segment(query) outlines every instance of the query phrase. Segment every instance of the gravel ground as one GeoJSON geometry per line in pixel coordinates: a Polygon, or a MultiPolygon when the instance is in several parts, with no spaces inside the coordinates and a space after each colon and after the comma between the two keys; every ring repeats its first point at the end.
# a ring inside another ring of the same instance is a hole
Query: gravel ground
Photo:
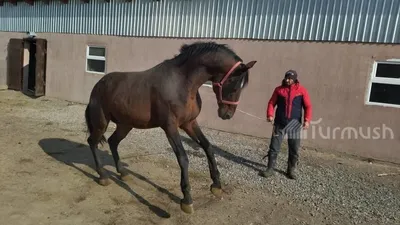
{"type": "MultiPolygon", "coordinates": [[[[203,131],[215,147],[216,155],[223,182],[228,183],[235,183],[239,189],[243,184],[243,191],[248,194],[257,191],[268,193],[286,201],[290,205],[308,213],[310,218],[315,217],[323,217],[325,224],[400,224],[400,175],[378,177],[379,173],[400,173],[400,167],[395,165],[371,163],[310,149],[302,149],[298,173],[298,180],[294,181],[286,178],[282,173],[286,168],[287,150],[285,143],[279,156],[278,166],[279,172],[272,178],[266,179],[258,175],[258,171],[265,169],[266,161],[262,161],[262,157],[266,154],[266,148],[270,140],[234,134],[203,128],[203,131]]],[[[85,130],[83,118],[84,105],[76,104],[44,97],[34,100],[21,96],[18,92],[0,91],[0,105],[13,106],[3,112],[22,118],[27,115],[31,118],[47,121],[48,125],[61,127],[67,132],[81,132],[85,130]]],[[[167,160],[175,160],[175,156],[165,137],[164,133],[159,128],[150,130],[132,130],[126,139],[120,144],[120,153],[123,161],[135,157],[154,155],[167,160]],[[133,146],[141,151],[129,151],[133,146]]],[[[189,157],[191,170],[195,170],[208,174],[208,167],[204,152],[189,139],[186,134],[182,133],[182,138],[189,157]]],[[[114,128],[113,123],[105,136],[109,137],[114,128]]],[[[192,183],[197,181],[191,179],[192,183]]]]}

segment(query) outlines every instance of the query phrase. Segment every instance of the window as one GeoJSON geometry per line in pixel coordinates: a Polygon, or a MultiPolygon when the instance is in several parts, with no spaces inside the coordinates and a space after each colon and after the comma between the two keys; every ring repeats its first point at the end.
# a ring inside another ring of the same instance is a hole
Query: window
{"type": "Polygon", "coordinates": [[[104,47],[92,46],[87,46],[86,57],[86,72],[103,74],[107,71],[105,69],[106,67],[106,52],[104,47]]]}
{"type": "Polygon", "coordinates": [[[368,94],[366,104],[371,105],[387,106],[392,107],[400,108],[400,99],[399,95],[400,91],[400,60],[389,60],[387,61],[379,61],[374,63],[373,69],[369,86],[368,94]]]}

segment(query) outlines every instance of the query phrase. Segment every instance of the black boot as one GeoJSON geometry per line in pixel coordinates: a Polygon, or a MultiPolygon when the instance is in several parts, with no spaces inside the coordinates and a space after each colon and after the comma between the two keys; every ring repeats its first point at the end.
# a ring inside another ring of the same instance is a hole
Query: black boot
{"type": "Polygon", "coordinates": [[[298,159],[298,157],[294,155],[289,155],[287,170],[287,174],[288,178],[293,179],[297,179],[297,177],[295,171],[297,165],[298,159]]]}
{"type": "Polygon", "coordinates": [[[274,154],[268,153],[268,159],[267,170],[265,171],[260,172],[260,175],[264,177],[269,177],[273,175],[274,175],[275,171],[274,171],[276,163],[277,154],[274,154]]]}

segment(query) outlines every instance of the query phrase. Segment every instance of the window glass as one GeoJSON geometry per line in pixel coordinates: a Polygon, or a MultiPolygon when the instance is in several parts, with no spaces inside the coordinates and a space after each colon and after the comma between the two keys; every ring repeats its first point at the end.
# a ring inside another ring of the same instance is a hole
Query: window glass
{"type": "Polygon", "coordinates": [[[400,105],[400,85],[388,84],[376,83],[372,83],[370,96],[369,99],[370,102],[374,102],[392,104],[400,105]]]}
{"type": "Polygon", "coordinates": [[[94,72],[98,72],[102,73],[105,72],[105,61],[103,60],[87,59],[87,70],[90,71],[94,72]]]}
{"type": "Polygon", "coordinates": [[[100,56],[105,57],[105,48],[97,47],[89,47],[89,55],[92,56],[100,56]]]}

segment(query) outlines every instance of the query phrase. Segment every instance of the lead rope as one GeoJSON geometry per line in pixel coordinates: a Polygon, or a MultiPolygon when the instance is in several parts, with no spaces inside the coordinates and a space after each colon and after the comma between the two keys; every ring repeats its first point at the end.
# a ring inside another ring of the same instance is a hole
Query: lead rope
{"type": "Polygon", "coordinates": [[[243,111],[239,109],[236,110],[242,113],[255,118],[260,120],[265,121],[263,118],[256,116],[247,112],[243,111]]]}
{"type": "MultiPolygon", "coordinates": [[[[260,117],[256,116],[252,114],[239,109],[238,107],[236,110],[242,113],[257,119],[260,120],[264,121],[265,123],[266,121],[266,120],[260,117]]],[[[205,94],[210,95],[211,95],[213,94],[207,93],[205,94]]]]}
{"type": "MultiPolygon", "coordinates": [[[[246,115],[250,116],[259,120],[261,120],[265,122],[266,122],[266,120],[260,117],[256,116],[252,114],[239,109],[236,110],[246,115]]],[[[266,155],[262,157],[261,161],[265,160],[268,156],[268,154],[266,154],[266,155]]],[[[274,132],[275,128],[273,127],[272,132],[274,132]]],[[[273,125],[273,121],[271,122],[272,124],[273,125]]]]}
{"type": "MultiPolygon", "coordinates": [[[[267,122],[266,120],[262,118],[252,114],[244,111],[238,108],[236,110],[244,114],[259,120],[264,121],[262,122],[267,122]]],[[[261,160],[265,160],[266,157],[268,157],[268,154],[267,154],[261,158],[263,159],[261,160]]],[[[272,132],[274,132],[275,128],[276,127],[273,127],[272,132]]],[[[271,121],[272,126],[273,125],[273,121],[271,121]]],[[[212,94],[206,93],[210,95],[212,94]]]]}

